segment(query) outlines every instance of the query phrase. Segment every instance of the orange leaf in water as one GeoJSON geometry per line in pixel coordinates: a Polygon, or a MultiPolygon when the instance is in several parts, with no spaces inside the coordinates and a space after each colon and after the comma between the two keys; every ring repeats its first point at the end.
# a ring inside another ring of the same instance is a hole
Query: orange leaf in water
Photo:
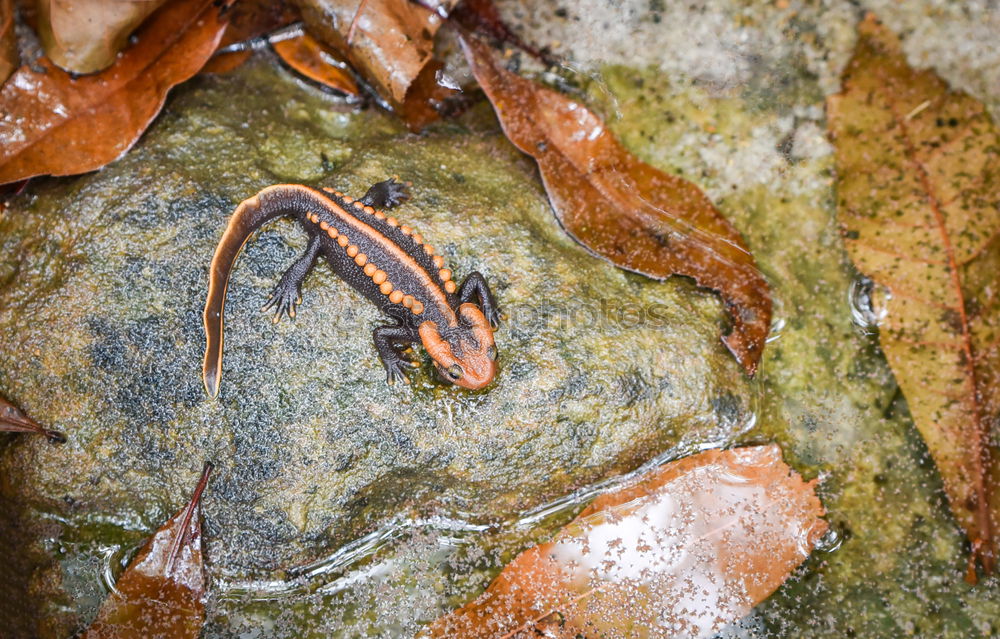
{"type": "Polygon", "coordinates": [[[963,92],[953,91],[932,71],[916,71],[908,65],[896,36],[870,15],[861,24],[857,48],[843,75],[843,92],[828,99],[830,130],[836,146],[838,211],[848,251],[860,271],[885,288],[879,341],[909,406],[911,414],[941,474],[952,511],[973,544],[969,580],[973,580],[976,558],[989,573],[996,558],[996,532],[1000,517],[1000,500],[996,488],[1000,475],[1000,449],[991,444],[991,431],[1000,420],[1000,247],[1000,137],[983,105],[963,92]]]}
{"type": "Polygon", "coordinates": [[[30,418],[18,408],[0,396],[0,431],[13,432],[27,432],[45,435],[50,441],[61,443],[65,442],[65,436],[57,431],[45,428],[30,418]]]}
{"type": "Polygon", "coordinates": [[[475,76],[492,103],[508,139],[522,151],[536,158],[552,207],[565,230],[592,253],[620,267],[660,279],[676,274],[693,277],[699,285],[719,291],[731,315],[733,330],[722,339],[749,375],[755,373],[771,323],[771,300],[768,286],[738,233],[697,186],[639,161],[620,144],[598,117],[581,104],[500,67],[487,45],[468,36],[461,39],[475,76]]]}
{"type": "Polygon", "coordinates": [[[196,74],[214,50],[225,27],[213,0],[179,0],[167,4],[154,14],[137,33],[137,42],[122,53],[111,67],[96,75],[75,78],[43,59],[38,62],[42,73],[23,65],[0,90],[0,184],[44,174],[69,175],[97,169],[120,156],[135,143],[163,105],[168,89],[196,74]]]}
{"type": "Polygon", "coordinates": [[[272,43],[272,47],[285,63],[304,76],[327,87],[352,96],[357,96],[359,91],[352,74],[345,63],[339,59],[335,52],[316,40],[307,33],[299,36],[280,40],[272,43]]]}
{"type": "Polygon", "coordinates": [[[740,619],[781,585],[795,568],[803,562],[828,528],[812,482],[806,483],[783,462],[777,445],[725,450],[711,450],[668,464],[644,477],[636,486],[599,497],[550,542],[527,550],[513,560],[478,599],[434,622],[421,636],[472,639],[523,638],[541,636],[598,639],[709,637],[727,624],[740,619]]]}
{"type": "Polygon", "coordinates": [[[19,64],[19,58],[17,48],[17,39],[14,27],[14,9],[13,0],[0,0],[0,84],[1,86],[19,64]]]}
{"type": "Polygon", "coordinates": [[[118,0],[111,2],[104,0],[38,0],[37,5],[38,15],[37,30],[47,57],[60,68],[76,73],[90,73],[102,70],[113,63],[118,53],[125,45],[130,34],[166,0],[118,0]]]}
{"type": "Polygon", "coordinates": [[[81,635],[80,639],[196,639],[200,635],[205,615],[204,605],[205,583],[201,545],[201,518],[198,506],[213,465],[206,462],[201,478],[189,503],[154,534],[130,564],[116,584],[115,589],[104,602],[94,623],[81,635]]]}

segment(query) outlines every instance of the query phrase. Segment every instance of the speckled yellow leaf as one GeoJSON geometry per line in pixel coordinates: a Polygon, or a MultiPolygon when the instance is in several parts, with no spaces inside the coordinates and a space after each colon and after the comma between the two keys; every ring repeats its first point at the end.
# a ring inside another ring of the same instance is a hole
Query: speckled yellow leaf
{"type": "Polygon", "coordinates": [[[857,48],[843,75],[843,91],[828,100],[831,133],[836,146],[838,213],[848,251],[860,271],[883,287],[880,343],[942,477],[952,510],[973,544],[973,556],[990,572],[996,555],[995,540],[1000,502],[997,498],[999,450],[989,445],[1000,418],[1000,213],[1000,137],[983,105],[965,93],[951,90],[932,70],[917,71],[908,65],[897,37],[870,15],[860,24],[857,48]]]}

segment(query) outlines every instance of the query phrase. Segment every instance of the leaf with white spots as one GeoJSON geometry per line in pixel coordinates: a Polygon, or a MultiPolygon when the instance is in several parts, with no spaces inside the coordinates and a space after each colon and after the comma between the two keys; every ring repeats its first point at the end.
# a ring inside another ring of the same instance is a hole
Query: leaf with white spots
{"type": "Polygon", "coordinates": [[[742,617],[774,591],[805,560],[827,528],[813,482],[805,482],[784,463],[777,445],[725,450],[711,450],[667,464],[630,487],[598,498],[550,542],[527,550],[508,564],[481,597],[434,622],[421,637],[460,637],[464,639],[528,638],[536,636],[598,639],[707,637],[742,617]]]}
{"type": "Polygon", "coordinates": [[[212,466],[206,463],[200,480],[189,503],[154,534],[130,564],[117,583],[114,590],[104,602],[94,623],[81,635],[80,639],[198,639],[205,617],[204,601],[205,581],[201,544],[201,519],[199,511],[200,498],[206,486],[212,466]]]}
{"type": "Polygon", "coordinates": [[[973,544],[969,580],[975,580],[974,561],[978,560],[988,573],[996,559],[996,531],[1000,521],[1000,497],[996,488],[1000,475],[1000,448],[990,443],[1000,416],[1000,189],[1000,136],[983,104],[963,92],[953,91],[931,70],[918,71],[908,66],[897,37],[870,15],[861,23],[857,48],[843,75],[843,92],[828,99],[831,134],[836,145],[838,213],[848,252],[860,271],[882,286],[879,341],[944,482],[952,511],[973,544]]]}

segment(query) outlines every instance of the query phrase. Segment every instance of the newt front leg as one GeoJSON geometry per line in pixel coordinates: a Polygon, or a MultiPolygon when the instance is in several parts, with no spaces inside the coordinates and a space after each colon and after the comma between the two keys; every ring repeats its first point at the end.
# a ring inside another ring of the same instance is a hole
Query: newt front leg
{"type": "Polygon", "coordinates": [[[405,372],[405,367],[414,367],[418,365],[402,354],[397,344],[407,344],[421,340],[419,336],[412,327],[401,325],[386,325],[377,327],[373,332],[373,339],[376,349],[387,372],[387,382],[391,384],[397,381],[409,382],[405,372]]]}

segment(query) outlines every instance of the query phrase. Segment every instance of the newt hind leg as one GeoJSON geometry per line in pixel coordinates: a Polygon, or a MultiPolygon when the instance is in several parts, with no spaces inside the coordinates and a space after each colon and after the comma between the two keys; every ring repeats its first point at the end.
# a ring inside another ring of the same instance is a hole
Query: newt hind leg
{"type": "Polygon", "coordinates": [[[409,199],[408,184],[397,182],[395,178],[389,179],[372,185],[360,200],[364,205],[371,206],[377,209],[389,209],[394,207],[409,199]]]}
{"type": "Polygon", "coordinates": [[[285,272],[274,289],[272,295],[260,310],[267,311],[273,307],[275,311],[272,322],[277,323],[284,313],[290,318],[294,320],[296,313],[295,306],[301,303],[301,285],[315,263],[321,246],[321,240],[319,236],[311,236],[306,252],[290,266],[285,272]]]}

